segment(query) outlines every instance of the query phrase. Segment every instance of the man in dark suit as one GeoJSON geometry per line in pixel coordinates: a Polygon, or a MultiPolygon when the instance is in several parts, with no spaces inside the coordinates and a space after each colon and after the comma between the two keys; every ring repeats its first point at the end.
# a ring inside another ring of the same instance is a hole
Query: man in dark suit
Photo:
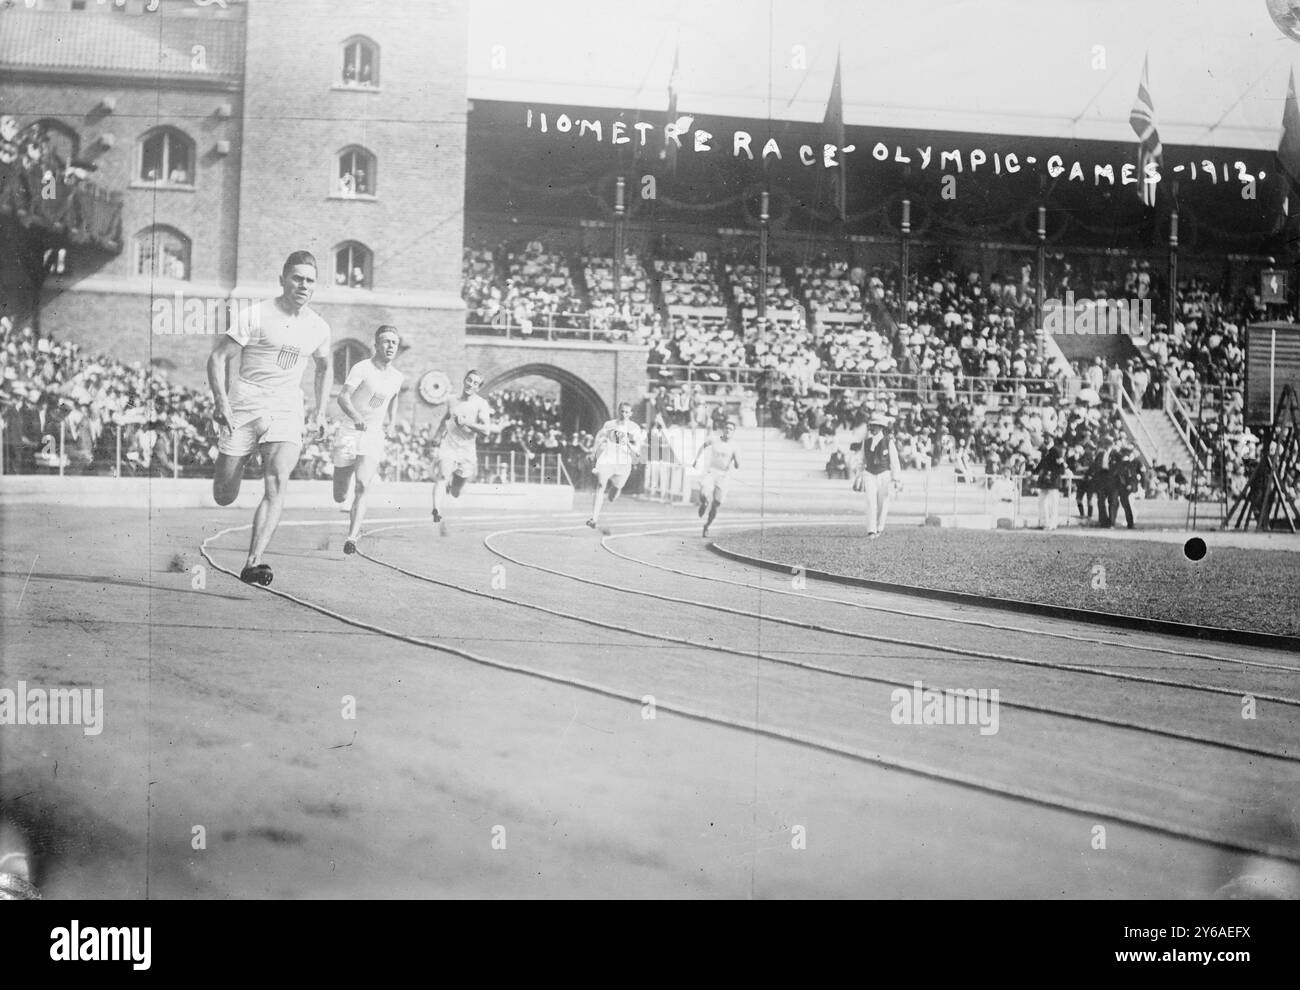
{"type": "Polygon", "coordinates": [[[1098,513],[1098,526],[1104,528],[1111,528],[1115,522],[1112,512],[1111,493],[1114,482],[1114,471],[1117,459],[1117,454],[1113,441],[1106,441],[1101,444],[1095,457],[1091,477],[1091,488],[1096,493],[1098,513]]]}
{"type": "Polygon", "coordinates": [[[1129,495],[1139,488],[1141,480],[1141,466],[1135,453],[1125,445],[1120,445],[1115,449],[1111,469],[1110,484],[1107,491],[1108,513],[1111,527],[1116,522],[1119,506],[1123,507],[1127,529],[1134,529],[1134,518],[1129,495]]]}
{"type": "Polygon", "coordinates": [[[1046,531],[1053,531],[1059,526],[1059,498],[1062,479],[1066,469],[1065,442],[1063,436],[1049,440],[1040,457],[1036,470],[1036,480],[1039,493],[1039,517],[1040,527],[1046,531]]]}

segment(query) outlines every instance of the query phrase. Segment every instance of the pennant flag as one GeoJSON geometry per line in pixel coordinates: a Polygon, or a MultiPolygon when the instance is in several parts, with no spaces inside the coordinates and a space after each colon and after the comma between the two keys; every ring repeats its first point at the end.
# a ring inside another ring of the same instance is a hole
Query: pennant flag
{"type": "Polygon", "coordinates": [[[1282,130],[1277,153],[1278,166],[1283,175],[1283,210],[1285,215],[1290,216],[1289,200],[1300,180],[1300,108],[1297,103],[1294,74],[1293,68],[1289,78],[1287,97],[1284,107],[1282,130]]]}
{"type": "Polygon", "coordinates": [[[1162,147],[1158,133],[1154,108],[1150,94],[1148,68],[1148,59],[1144,55],[1144,63],[1135,103],[1130,115],[1130,123],[1139,139],[1138,171],[1139,175],[1138,195],[1147,207],[1155,207],[1157,183],[1146,182],[1146,166],[1153,161],[1159,167],[1162,163],[1162,147]]]}
{"type": "MultiPolygon", "coordinates": [[[[833,82],[823,123],[824,143],[833,145],[838,149],[843,148],[845,143],[840,53],[838,49],[833,82]]],[[[833,171],[834,202],[838,218],[842,221],[846,218],[846,166],[837,150],[837,157],[840,161],[840,166],[833,171]]]]}

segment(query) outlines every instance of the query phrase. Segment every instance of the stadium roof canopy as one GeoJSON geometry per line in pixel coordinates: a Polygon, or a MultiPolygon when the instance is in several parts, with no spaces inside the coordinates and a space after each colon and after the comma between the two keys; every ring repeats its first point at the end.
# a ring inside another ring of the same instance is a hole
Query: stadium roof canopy
{"type": "Polygon", "coordinates": [[[532,4],[509,0],[473,0],[471,6],[469,95],[471,99],[664,111],[676,55],[678,113],[815,122],[823,119],[840,48],[845,124],[1137,143],[1128,121],[1145,57],[1149,55],[1150,86],[1161,137],[1166,144],[1255,149],[1276,149],[1291,63],[1300,60],[1300,46],[1275,26],[1264,0],[751,0],[553,0],[532,4]]]}

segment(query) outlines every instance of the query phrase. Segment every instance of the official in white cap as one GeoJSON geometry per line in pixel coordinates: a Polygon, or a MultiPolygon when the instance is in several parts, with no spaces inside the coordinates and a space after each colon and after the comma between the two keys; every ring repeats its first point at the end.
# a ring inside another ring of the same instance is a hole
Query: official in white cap
{"type": "Polygon", "coordinates": [[[862,445],[862,470],[861,477],[867,503],[868,537],[874,539],[883,531],[886,520],[891,487],[900,481],[900,461],[895,441],[886,433],[890,422],[880,414],[873,414],[869,420],[867,436],[862,445]]]}

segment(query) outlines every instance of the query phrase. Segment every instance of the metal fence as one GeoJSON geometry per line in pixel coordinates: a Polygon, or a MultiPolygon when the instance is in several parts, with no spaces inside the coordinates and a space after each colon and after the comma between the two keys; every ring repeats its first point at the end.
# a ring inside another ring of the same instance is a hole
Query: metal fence
{"type": "Polygon", "coordinates": [[[619,319],[611,320],[598,319],[590,314],[574,314],[560,319],[559,325],[553,316],[544,322],[532,323],[526,327],[509,318],[491,324],[466,323],[465,333],[472,336],[494,337],[508,340],[537,342],[582,341],[597,343],[632,344],[641,342],[635,331],[635,325],[619,319]]]}
{"type": "MultiPolygon", "coordinates": [[[[105,426],[93,444],[72,443],[66,421],[60,421],[55,428],[33,441],[6,436],[4,424],[0,421],[0,474],[21,475],[181,478],[212,479],[214,464],[207,454],[210,444],[204,440],[202,455],[188,460],[195,453],[193,436],[183,430],[153,431],[153,444],[137,444],[141,428],[130,423],[105,426]]],[[[478,453],[478,482],[496,484],[574,484],[562,455],[558,452],[486,451],[478,453]]],[[[421,457],[418,474],[414,474],[396,458],[389,458],[380,474],[390,481],[422,481],[431,479],[432,461],[421,457]]],[[[304,457],[295,470],[295,477],[312,479],[329,477],[328,456],[304,457]]],[[[248,473],[255,476],[261,471],[256,457],[249,460],[248,473]]]]}
{"type": "MultiPolygon", "coordinates": [[[[803,385],[803,392],[885,391],[910,401],[937,402],[946,392],[927,375],[903,373],[862,373],[819,370],[813,373],[810,381],[799,382],[775,368],[731,367],[694,365],[651,364],[646,367],[651,388],[667,385],[700,385],[709,391],[724,386],[756,389],[764,377],[772,386],[803,385]]],[[[1068,379],[968,377],[946,393],[950,399],[972,403],[992,395],[1016,395],[1023,386],[1025,392],[1024,401],[1030,404],[1051,404],[1067,397],[1068,379]]]]}
{"type": "Polygon", "coordinates": [[[212,477],[212,465],[209,461],[183,463],[182,451],[188,451],[187,432],[183,430],[153,431],[154,441],[146,447],[135,442],[141,431],[139,427],[129,424],[114,424],[103,427],[91,443],[72,442],[66,420],[60,420],[57,426],[34,440],[13,437],[0,421],[0,474],[91,475],[118,477],[212,477]]]}

